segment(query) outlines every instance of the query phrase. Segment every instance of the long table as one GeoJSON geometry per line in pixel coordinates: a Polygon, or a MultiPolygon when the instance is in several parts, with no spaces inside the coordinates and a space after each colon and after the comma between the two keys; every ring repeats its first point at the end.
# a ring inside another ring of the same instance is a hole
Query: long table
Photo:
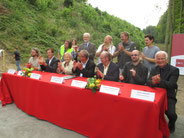
{"type": "MultiPolygon", "coordinates": [[[[72,130],[91,138],[161,138],[165,137],[169,138],[169,130],[166,121],[164,117],[164,113],[167,108],[167,98],[165,89],[157,88],[153,88],[145,86],[128,84],[124,83],[108,81],[103,80],[101,84],[120,88],[120,94],[117,96],[98,92],[93,94],[91,90],[71,86],[72,79],[67,80],[62,84],[50,82],[51,76],[56,76],[61,77],[65,75],[43,72],[34,72],[42,75],[40,80],[4,73],[2,74],[2,78],[0,84],[0,99],[2,102],[3,106],[14,101],[17,107],[28,114],[40,119],[46,120],[64,128],[72,130]],[[154,102],[130,98],[131,90],[133,89],[147,91],[156,93],[154,102]]],[[[77,77],[75,80],[87,81],[87,78],[77,77]]]]}

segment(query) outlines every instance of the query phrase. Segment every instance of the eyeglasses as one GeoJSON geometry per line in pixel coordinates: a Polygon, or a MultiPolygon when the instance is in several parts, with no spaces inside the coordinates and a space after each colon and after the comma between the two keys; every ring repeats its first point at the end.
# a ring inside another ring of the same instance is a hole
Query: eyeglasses
{"type": "Polygon", "coordinates": [[[138,54],[133,54],[130,56],[138,56],[138,54]]]}
{"type": "Polygon", "coordinates": [[[156,58],[156,60],[165,60],[167,58],[156,58]]]}

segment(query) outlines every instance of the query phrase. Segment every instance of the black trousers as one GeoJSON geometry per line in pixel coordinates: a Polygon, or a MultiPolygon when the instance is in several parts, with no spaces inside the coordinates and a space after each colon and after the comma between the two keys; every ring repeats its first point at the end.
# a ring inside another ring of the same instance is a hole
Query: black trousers
{"type": "Polygon", "coordinates": [[[176,105],[175,107],[177,100],[172,98],[167,97],[168,108],[166,112],[165,113],[167,116],[169,120],[169,124],[170,123],[172,124],[176,122],[177,118],[176,109],[176,105]]]}

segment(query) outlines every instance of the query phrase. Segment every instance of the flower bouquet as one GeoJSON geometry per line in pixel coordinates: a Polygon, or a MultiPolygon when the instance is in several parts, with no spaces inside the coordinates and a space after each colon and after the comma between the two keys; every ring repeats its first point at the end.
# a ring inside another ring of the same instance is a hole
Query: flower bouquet
{"type": "Polygon", "coordinates": [[[86,88],[91,89],[93,93],[97,93],[96,92],[100,87],[101,83],[100,85],[101,80],[100,79],[92,78],[88,78],[87,80],[88,82],[86,86],[86,88]]]}
{"type": "Polygon", "coordinates": [[[29,77],[30,77],[32,72],[34,69],[35,68],[27,68],[23,69],[26,70],[22,72],[22,76],[29,77]]]}

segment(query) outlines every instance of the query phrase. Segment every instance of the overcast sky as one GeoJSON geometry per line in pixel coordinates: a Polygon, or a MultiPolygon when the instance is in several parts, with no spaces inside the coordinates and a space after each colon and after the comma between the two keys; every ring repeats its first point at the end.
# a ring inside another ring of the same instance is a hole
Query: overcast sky
{"type": "Polygon", "coordinates": [[[156,26],[157,25],[160,18],[167,9],[168,5],[168,0],[88,0],[88,4],[89,3],[94,7],[98,7],[100,10],[108,12],[110,14],[120,18],[127,21],[132,24],[139,28],[143,29],[150,25],[156,26]]]}

